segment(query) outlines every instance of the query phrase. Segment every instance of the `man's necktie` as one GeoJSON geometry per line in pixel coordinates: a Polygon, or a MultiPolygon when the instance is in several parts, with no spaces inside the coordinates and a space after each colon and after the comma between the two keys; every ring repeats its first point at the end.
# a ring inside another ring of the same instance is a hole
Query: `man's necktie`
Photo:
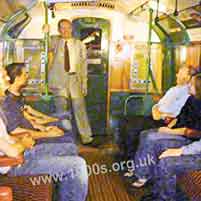
{"type": "Polygon", "coordinates": [[[66,72],[69,72],[70,68],[70,62],[69,53],[67,41],[65,42],[64,51],[64,68],[66,72]]]}

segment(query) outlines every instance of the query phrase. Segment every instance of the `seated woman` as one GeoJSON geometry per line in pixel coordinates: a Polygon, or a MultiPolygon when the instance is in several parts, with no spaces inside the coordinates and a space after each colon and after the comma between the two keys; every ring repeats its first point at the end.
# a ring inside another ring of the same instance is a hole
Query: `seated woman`
{"type": "Polygon", "coordinates": [[[135,157],[135,175],[137,179],[133,184],[133,186],[138,187],[142,187],[147,181],[151,179],[154,183],[153,194],[154,198],[151,200],[158,201],[176,201],[176,175],[185,173],[189,171],[197,170],[201,170],[200,160],[201,152],[201,80],[201,75],[197,75],[192,78],[190,89],[191,95],[182,109],[181,113],[178,117],[178,121],[176,127],[171,129],[167,127],[160,128],[158,133],[153,133],[145,136],[141,142],[135,157]]]}
{"type": "MultiPolygon", "coordinates": [[[[6,128],[5,121],[3,121],[4,117],[1,116],[2,113],[0,113],[0,131],[1,129],[0,138],[0,151],[1,155],[6,155],[10,157],[17,157],[24,152],[24,163],[19,167],[13,167],[15,168],[8,167],[0,168],[0,174],[4,174],[6,173],[10,176],[22,176],[24,175],[29,176],[33,176],[41,182],[41,178],[37,178],[37,175],[41,175],[46,174],[50,175],[52,183],[53,182],[58,182],[58,189],[57,187],[58,194],[57,201],[65,201],[69,200],[76,201],[85,201],[86,199],[88,188],[88,178],[86,165],[85,161],[81,158],[77,156],[54,155],[50,152],[44,153],[42,149],[35,150],[35,157],[31,158],[28,150],[21,144],[14,141],[16,140],[11,139],[7,133],[6,128]],[[37,156],[37,152],[39,155],[37,156]]],[[[34,185],[38,185],[38,182],[34,183],[34,179],[29,181],[34,185]]],[[[48,148],[54,149],[54,147],[50,147],[48,148]]]]}

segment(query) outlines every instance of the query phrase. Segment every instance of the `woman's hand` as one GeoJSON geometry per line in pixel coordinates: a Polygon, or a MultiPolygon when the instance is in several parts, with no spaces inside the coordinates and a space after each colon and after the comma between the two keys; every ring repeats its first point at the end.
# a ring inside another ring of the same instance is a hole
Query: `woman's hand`
{"type": "Polygon", "coordinates": [[[168,127],[160,127],[158,130],[158,132],[165,133],[169,133],[170,134],[172,130],[173,129],[171,129],[168,127]]]}
{"type": "Polygon", "coordinates": [[[181,156],[182,152],[182,149],[180,148],[171,148],[173,149],[168,149],[162,153],[159,157],[159,159],[160,159],[168,157],[176,157],[181,156]]]}
{"type": "Polygon", "coordinates": [[[161,127],[158,129],[158,133],[159,132],[166,134],[170,134],[184,136],[185,134],[186,128],[178,128],[172,129],[168,127],[161,127]]]}

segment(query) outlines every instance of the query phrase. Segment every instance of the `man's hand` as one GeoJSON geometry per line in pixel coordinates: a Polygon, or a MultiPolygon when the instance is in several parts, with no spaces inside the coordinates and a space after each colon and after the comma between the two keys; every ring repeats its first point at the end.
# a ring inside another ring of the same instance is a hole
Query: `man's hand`
{"type": "Polygon", "coordinates": [[[182,152],[182,149],[180,148],[171,148],[173,149],[168,149],[162,153],[159,157],[159,159],[165,158],[168,157],[174,157],[181,156],[182,152]]]}
{"type": "Polygon", "coordinates": [[[23,128],[18,127],[10,133],[12,134],[10,135],[16,135],[24,133],[23,134],[24,136],[26,132],[28,134],[27,130],[23,128]]]}
{"type": "Polygon", "coordinates": [[[20,143],[16,143],[9,146],[11,146],[11,147],[8,151],[7,149],[6,155],[10,157],[17,157],[25,151],[25,147],[20,143]]]}
{"type": "Polygon", "coordinates": [[[58,118],[52,117],[42,113],[34,109],[28,105],[25,105],[24,108],[24,114],[25,118],[26,118],[31,121],[34,121],[35,123],[42,124],[53,122],[55,122],[59,120],[58,118]]]}
{"type": "Polygon", "coordinates": [[[35,142],[35,141],[32,137],[28,136],[26,136],[21,139],[21,143],[26,149],[30,149],[34,146],[35,142]]]}
{"type": "MultiPolygon", "coordinates": [[[[34,123],[32,125],[34,124],[38,126],[39,127],[35,129],[39,129],[40,130],[39,126],[40,127],[39,125],[43,125],[49,123],[55,122],[59,120],[56,118],[50,118],[52,119],[48,118],[36,118],[30,122],[34,123]]],[[[33,127],[35,128],[35,126],[33,127]]],[[[42,130],[42,127],[41,128],[42,130]]]]}
{"type": "Polygon", "coordinates": [[[34,122],[31,122],[31,123],[34,128],[34,129],[42,131],[45,131],[46,129],[46,127],[42,125],[38,124],[34,122]]]}
{"type": "Polygon", "coordinates": [[[158,108],[158,106],[154,105],[152,108],[152,115],[154,120],[159,120],[163,117],[161,117],[161,113],[158,108]]]}
{"type": "Polygon", "coordinates": [[[43,33],[47,33],[50,32],[50,25],[48,24],[44,24],[42,27],[42,29],[43,33]]]}
{"type": "Polygon", "coordinates": [[[32,108],[28,105],[24,105],[23,110],[24,111],[28,111],[32,108]]]}
{"type": "Polygon", "coordinates": [[[82,87],[82,92],[83,96],[87,96],[87,87],[82,87]]]}
{"type": "Polygon", "coordinates": [[[56,137],[63,136],[64,135],[64,131],[61,129],[55,126],[48,126],[50,127],[46,127],[47,138],[48,137],[56,137]]]}

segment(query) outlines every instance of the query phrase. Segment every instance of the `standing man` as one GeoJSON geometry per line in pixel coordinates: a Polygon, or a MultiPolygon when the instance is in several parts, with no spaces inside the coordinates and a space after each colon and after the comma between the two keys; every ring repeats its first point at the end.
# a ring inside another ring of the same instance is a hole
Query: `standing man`
{"type": "Polygon", "coordinates": [[[61,19],[58,23],[58,29],[59,35],[51,37],[49,56],[49,67],[50,65],[49,74],[49,86],[52,91],[56,97],[56,108],[57,112],[62,112],[67,110],[67,100],[71,99],[75,116],[76,122],[81,138],[83,144],[87,144],[93,141],[91,128],[89,122],[87,114],[86,109],[84,98],[87,94],[87,70],[86,49],[85,45],[79,40],[72,38],[72,22],[66,19],[61,19]]]}

